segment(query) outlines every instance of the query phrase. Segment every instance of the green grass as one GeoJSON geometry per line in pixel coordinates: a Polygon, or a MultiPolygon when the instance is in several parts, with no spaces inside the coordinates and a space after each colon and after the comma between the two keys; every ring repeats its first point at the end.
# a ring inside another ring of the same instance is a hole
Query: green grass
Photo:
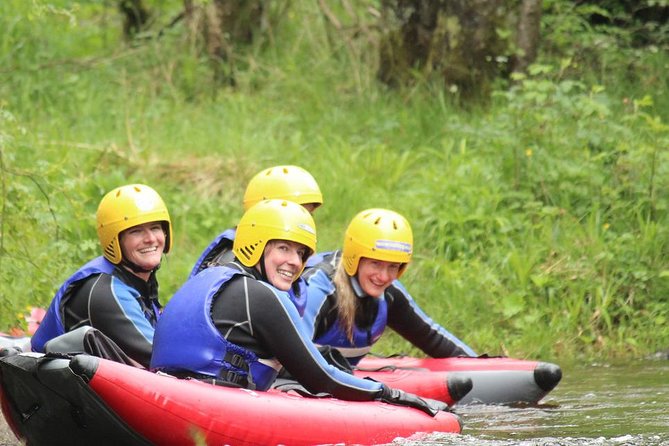
{"type": "MultiPolygon", "coordinates": [[[[130,46],[123,44],[116,12],[94,1],[70,7],[69,2],[7,0],[0,4],[0,28],[10,30],[0,36],[0,330],[19,324],[26,305],[47,305],[60,283],[83,262],[99,252],[93,218],[102,194],[121,183],[144,182],[158,189],[168,205],[175,229],[175,245],[159,273],[162,301],[166,303],[188,274],[201,251],[218,232],[234,225],[242,213],[241,198],[247,181],[260,169],[276,164],[299,164],[312,172],[324,192],[325,205],[315,213],[321,251],[338,248],[349,218],[366,207],[388,207],[403,213],[412,223],[416,242],[415,259],[402,280],[427,313],[481,353],[543,358],[640,356],[669,346],[669,239],[667,205],[669,187],[666,52],[608,49],[592,67],[546,54],[530,76],[511,87],[500,86],[488,106],[457,108],[451,94],[429,80],[409,89],[391,91],[376,83],[370,63],[373,47],[362,39],[347,45],[328,44],[318,13],[306,2],[296,2],[287,22],[273,30],[275,43],[252,48],[240,55],[237,89],[214,86],[207,63],[187,44],[178,26],[161,39],[130,46]]],[[[412,350],[403,340],[388,335],[378,348],[385,353],[412,350]]]]}

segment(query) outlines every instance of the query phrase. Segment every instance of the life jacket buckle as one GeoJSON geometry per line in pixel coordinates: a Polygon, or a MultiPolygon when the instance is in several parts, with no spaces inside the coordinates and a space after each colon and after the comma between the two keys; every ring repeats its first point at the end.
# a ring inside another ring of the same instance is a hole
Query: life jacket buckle
{"type": "Polygon", "coordinates": [[[249,371],[249,366],[245,358],[241,355],[233,353],[227,353],[225,356],[225,361],[235,368],[237,368],[245,371],[249,371]]]}
{"type": "Polygon", "coordinates": [[[219,376],[223,380],[229,383],[235,384],[241,387],[248,387],[248,380],[246,376],[232,370],[223,370],[219,376]]]}

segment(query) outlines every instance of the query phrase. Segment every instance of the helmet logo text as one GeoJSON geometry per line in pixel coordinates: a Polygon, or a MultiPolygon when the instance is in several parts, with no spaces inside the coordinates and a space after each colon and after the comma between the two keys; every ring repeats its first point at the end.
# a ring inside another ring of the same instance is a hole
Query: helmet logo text
{"type": "Polygon", "coordinates": [[[300,228],[311,234],[315,235],[316,233],[316,231],[310,226],[306,224],[303,223],[296,225],[300,228]]]}
{"type": "Polygon", "coordinates": [[[407,253],[411,253],[412,245],[408,243],[389,240],[381,240],[376,240],[375,247],[376,249],[380,249],[384,250],[404,252],[407,253]]]}

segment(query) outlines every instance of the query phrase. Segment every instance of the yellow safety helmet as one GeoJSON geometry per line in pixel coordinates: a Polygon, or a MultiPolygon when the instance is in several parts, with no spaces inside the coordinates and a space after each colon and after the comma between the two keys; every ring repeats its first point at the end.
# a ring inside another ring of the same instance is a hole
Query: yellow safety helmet
{"type": "Polygon", "coordinates": [[[319,207],[323,202],[323,198],[319,187],[313,176],[303,168],[296,166],[286,165],[268,168],[260,172],[253,177],[248,184],[244,195],[243,202],[244,209],[247,210],[256,203],[266,199],[279,199],[288,200],[303,205],[312,203],[319,207]]]}
{"type": "Polygon", "coordinates": [[[248,209],[242,217],[237,227],[233,245],[233,252],[242,264],[250,268],[259,262],[266,245],[270,240],[286,240],[299,243],[307,247],[309,251],[305,257],[304,261],[316,251],[316,232],[314,220],[309,212],[299,204],[285,200],[263,200],[248,209]]]}
{"type": "Polygon", "coordinates": [[[402,264],[398,274],[398,278],[402,275],[407,265],[411,261],[413,248],[413,237],[410,225],[402,215],[390,210],[374,208],[362,211],[353,218],[346,230],[345,235],[342,256],[345,270],[349,276],[353,276],[357,273],[359,262],[361,257],[402,264]]]}
{"type": "Polygon", "coordinates": [[[114,264],[119,264],[122,260],[122,252],[120,247],[119,234],[126,229],[142,224],[157,221],[163,222],[163,228],[166,234],[164,253],[168,253],[170,249],[172,240],[172,232],[171,221],[166,207],[162,199],[156,191],[150,187],[142,184],[132,184],[118,187],[107,193],[101,201],[97,210],[97,230],[104,257],[114,264]]]}

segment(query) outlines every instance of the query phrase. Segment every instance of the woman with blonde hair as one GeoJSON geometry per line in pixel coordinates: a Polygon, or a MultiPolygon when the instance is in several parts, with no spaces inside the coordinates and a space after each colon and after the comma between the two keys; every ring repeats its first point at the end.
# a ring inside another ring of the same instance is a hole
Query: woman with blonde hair
{"type": "Polygon", "coordinates": [[[428,355],[437,358],[457,356],[476,356],[475,352],[424,313],[398,279],[402,276],[411,260],[413,252],[413,235],[409,222],[401,215],[388,209],[368,209],[357,214],[346,229],[342,250],[318,255],[309,260],[310,267],[304,275],[307,285],[307,306],[304,316],[305,323],[312,334],[312,338],[317,345],[335,347],[352,365],[356,365],[371,349],[388,326],[428,355]]]}

